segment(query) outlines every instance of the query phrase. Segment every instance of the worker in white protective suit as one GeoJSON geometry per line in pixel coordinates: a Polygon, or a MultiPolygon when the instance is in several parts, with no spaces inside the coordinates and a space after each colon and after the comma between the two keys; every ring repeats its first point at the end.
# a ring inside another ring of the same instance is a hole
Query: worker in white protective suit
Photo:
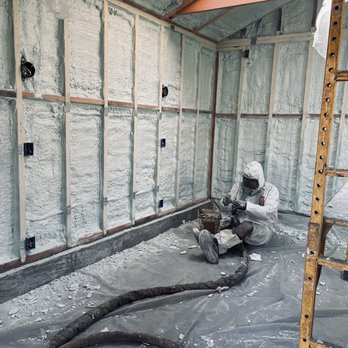
{"type": "MultiPolygon", "coordinates": [[[[253,161],[246,165],[243,174],[243,181],[234,184],[229,194],[222,198],[221,202],[223,206],[227,206],[230,213],[229,222],[228,226],[215,235],[206,230],[199,231],[196,227],[194,232],[198,242],[208,262],[216,265],[219,261],[219,256],[225,253],[231,248],[243,242],[252,245],[262,245],[268,243],[271,239],[278,219],[279,191],[275,186],[265,181],[262,167],[260,163],[253,161]],[[238,211],[238,217],[235,216],[238,211]]],[[[226,220],[222,220],[222,229],[224,224],[226,220]]]]}

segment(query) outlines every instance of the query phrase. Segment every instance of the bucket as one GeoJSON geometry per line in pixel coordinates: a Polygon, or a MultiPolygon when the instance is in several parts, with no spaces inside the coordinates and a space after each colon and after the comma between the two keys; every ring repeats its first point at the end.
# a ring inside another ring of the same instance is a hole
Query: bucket
{"type": "Polygon", "coordinates": [[[199,209],[198,212],[198,218],[199,226],[200,230],[205,229],[209,231],[210,233],[214,234],[218,233],[220,229],[220,225],[221,215],[220,211],[212,209],[199,209]]]}

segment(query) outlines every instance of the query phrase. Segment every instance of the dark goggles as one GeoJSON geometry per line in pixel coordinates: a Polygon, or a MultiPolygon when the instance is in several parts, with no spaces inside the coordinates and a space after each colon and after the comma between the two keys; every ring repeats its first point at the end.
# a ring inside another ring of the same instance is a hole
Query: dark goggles
{"type": "Polygon", "coordinates": [[[259,183],[257,179],[248,178],[244,176],[243,177],[243,186],[252,190],[256,190],[259,186],[259,183]]]}

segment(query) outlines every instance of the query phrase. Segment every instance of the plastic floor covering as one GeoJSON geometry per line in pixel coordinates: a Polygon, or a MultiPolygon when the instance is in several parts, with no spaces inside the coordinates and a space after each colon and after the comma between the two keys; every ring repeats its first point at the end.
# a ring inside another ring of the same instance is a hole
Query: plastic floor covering
{"type": "MultiPolygon", "coordinates": [[[[210,291],[194,291],[138,302],[115,311],[94,325],[82,335],[94,332],[119,330],[131,332],[135,331],[163,336],[183,343],[184,347],[214,347],[218,348],[237,347],[298,347],[299,323],[308,218],[295,215],[280,214],[279,229],[268,246],[248,248],[249,254],[259,254],[261,261],[250,261],[249,271],[244,281],[237,286],[221,293],[210,291]]],[[[233,273],[240,260],[239,256],[229,252],[221,258],[218,265],[207,264],[191,230],[196,222],[190,222],[162,234],[151,240],[119,253],[0,305],[0,347],[46,347],[50,338],[63,327],[89,309],[113,297],[129,291],[143,288],[217,279],[222,275],[233,273]]],[[[324,267],[318,288],[314,337],[348,348],[347,322],[348,318],[348,283],[340,279],[338,271],[324,267]]],[[[326,252],[328,256],[344,257],[345,251],[344,231],[336,228],[330,232],[326,252]]],[[[134,345],[119,345],[118,347],[134,347],[134,345]]]]}

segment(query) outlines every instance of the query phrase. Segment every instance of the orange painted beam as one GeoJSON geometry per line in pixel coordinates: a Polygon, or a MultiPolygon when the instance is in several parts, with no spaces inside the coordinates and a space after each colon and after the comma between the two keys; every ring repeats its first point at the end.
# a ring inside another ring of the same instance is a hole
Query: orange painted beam
{"type": "Polygon", "coordinates": [[[220,1],[212,0],[197,0],[185,7],[176,13],[175,16],[190,14],[195,13],[221,9],[250,4],[268,1],[266,0],[218,0],[220,1]]]}

